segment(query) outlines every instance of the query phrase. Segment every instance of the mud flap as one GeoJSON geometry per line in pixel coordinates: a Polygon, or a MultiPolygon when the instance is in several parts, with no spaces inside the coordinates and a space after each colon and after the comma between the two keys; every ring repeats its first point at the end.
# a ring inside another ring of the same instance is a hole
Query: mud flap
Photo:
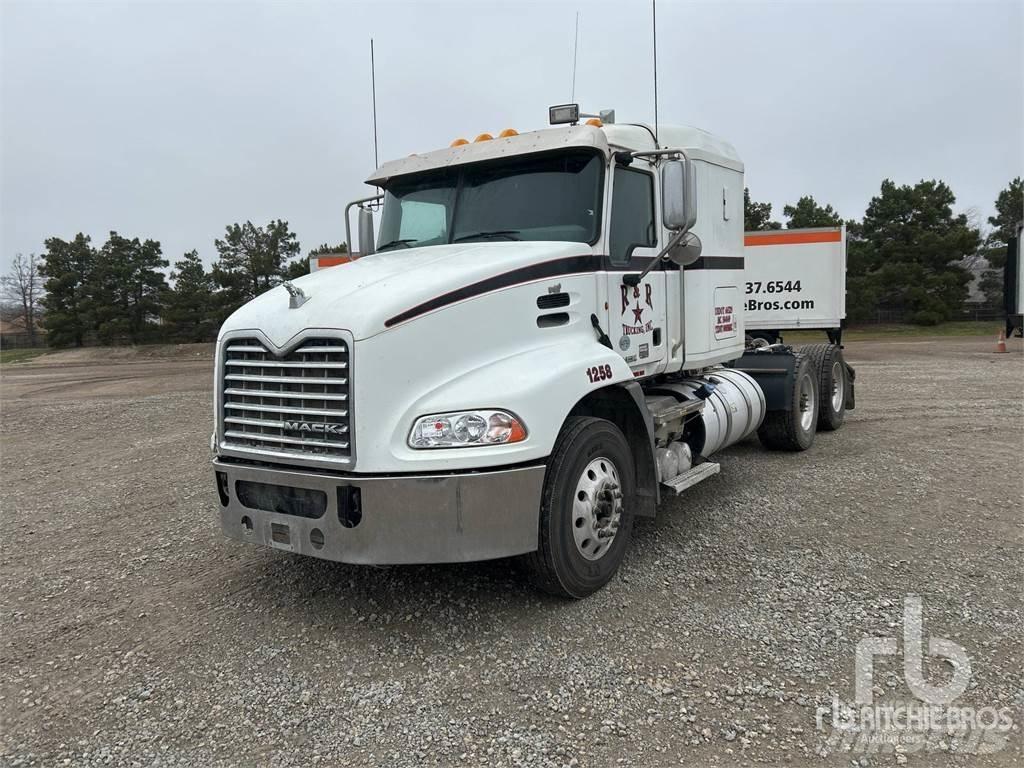
{"type": "Polygon", "coordinates": [[[847,376],[847,385],[845,399],[845,406],[846,410],[853,410],[855,407],[855,395],[854,391],[855,375],[855,369],[844,360],[847,376]]]}
{"type": "Polygon", "coordinates": [[[764,393],[766,404],[766,411],[789,411],[792,406],[791,391],[796,359],[790,347],[760,352],[746,351],[741,358],[733,363],[733,367],[753,377],[764,393]]]}

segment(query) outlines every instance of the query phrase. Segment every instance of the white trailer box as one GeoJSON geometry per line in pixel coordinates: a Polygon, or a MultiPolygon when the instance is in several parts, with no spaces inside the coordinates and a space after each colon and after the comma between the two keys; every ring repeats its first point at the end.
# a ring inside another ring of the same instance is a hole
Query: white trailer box
{"type": "Polygon", "coordinates": [[[839,329],[846,314],[846,231],[844,227],[745,232],[744,249],[744,303],[747,331],[779,331],[789,329],[839,329]]]}

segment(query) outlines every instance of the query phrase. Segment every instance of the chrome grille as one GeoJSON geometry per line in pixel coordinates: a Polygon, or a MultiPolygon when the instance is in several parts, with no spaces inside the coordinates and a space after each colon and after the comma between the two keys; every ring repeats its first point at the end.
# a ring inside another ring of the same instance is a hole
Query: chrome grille
{"type": "Polygon", "coordinates": [[[221,438],[224,448],[343,462],[352,461],[351,441],[350,360],[348,342],[337,338],[312,338],[302,341],[296,349],[281,358],[274,354],[257,338],[235,338],[226,341],[223,352],[222,385],[221,438]]]}

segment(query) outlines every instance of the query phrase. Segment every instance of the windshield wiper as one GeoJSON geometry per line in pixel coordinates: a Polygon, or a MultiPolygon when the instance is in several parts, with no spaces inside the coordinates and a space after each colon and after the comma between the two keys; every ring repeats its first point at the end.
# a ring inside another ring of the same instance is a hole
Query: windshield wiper
{"type": "Polygon", "coordinates": [[[408,248],[410,243],[417,242],[414,238],[407,239],[397,239],[376,247],[377,252],[385,250],[393,246],[401,246],[408,248]]]}
{"type": "Polygon", "coordinates": [[[492,231],[484,231],[458,237],[452,240],[453,243],[476,239],[491,239],[500,238],[510,240],[520,240],[521,238],[516,237],[520,230],[494,230],[492,231]]]}

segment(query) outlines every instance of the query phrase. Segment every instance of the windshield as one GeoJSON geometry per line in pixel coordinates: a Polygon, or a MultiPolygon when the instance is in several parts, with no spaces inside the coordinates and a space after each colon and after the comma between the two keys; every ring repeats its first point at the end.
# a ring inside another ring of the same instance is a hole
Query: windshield
{"type": "Polygon", "coordinates": [[[537,240],[595,243],[599,235],[603,164],[601,156],[593,152],[573,152],[556,155],[541,155],[453,167],[395,179],[386,187],[378,250],[425,246],[448,243],[496,240],[537,240]]]}

